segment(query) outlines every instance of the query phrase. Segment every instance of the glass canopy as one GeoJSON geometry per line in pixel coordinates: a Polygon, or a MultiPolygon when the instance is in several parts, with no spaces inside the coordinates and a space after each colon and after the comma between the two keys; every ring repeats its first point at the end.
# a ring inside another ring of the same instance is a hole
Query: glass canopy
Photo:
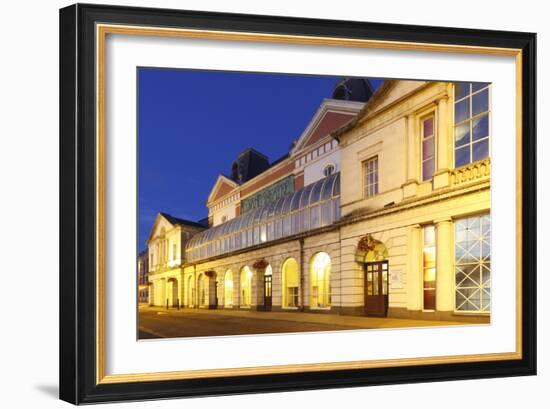
{"type": "Polygon", "coordinates": [[[295,192],[226,222],[196,234],[186,243],[186,260],[191,262],[212,257],[286,237],[329,225],[339,220],[340,216],[339,200],[340,192],[340,173],[334,173],[295,192]]]}

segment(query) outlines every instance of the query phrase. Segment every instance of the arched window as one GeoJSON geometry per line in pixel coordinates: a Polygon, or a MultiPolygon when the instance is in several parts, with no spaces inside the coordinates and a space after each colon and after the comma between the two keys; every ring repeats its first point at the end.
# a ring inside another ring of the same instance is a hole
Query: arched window
{"type": "Polygon", "coordinates": [[[199,276],[198,283],[198,287],[199,305],[201,306],[205,306],[208,304],[207,301],[207,286],[206,277],[203,273],[199,276]]]}
{"type": "Polygon", "coordinates": [[[331,290],[330,275],[331,263],[330,256],[324,252],[320,252],[313,256],[310,263],[310,291],[311,289],[310,298],[310,308],[328,308],[331,304],[331,290]]]}
{"type": "Polygon", "coordinates": [[[327,164],[323,169],[323,174],[326,178],[327,177],[331,175],[335,172],[335,165],[333,164],[327,164]]]}
{"type": "Polygon", "coordinates": [[[282,269],[282,283],[283,289],[282,293],[283,297],[283,307],[290,308],[294,308],[299,306],[299,280],[298,265],[297,261],[293,258],[288,258],[284,263],[282,269]]]}
{"type": "Polygon", "coordinates": [[[241,269],[240,278],[240,307],[251,307],[251,296],[252,276],[252,272],[248,266],[246,266],[241,269]]]}
{"type": "Polygon", "coordinates": [[[227,307],[232,307],[233,305],[233,275],[231,270],[228,270],[225,275],[224,284],[224,306],[227,307]]]}

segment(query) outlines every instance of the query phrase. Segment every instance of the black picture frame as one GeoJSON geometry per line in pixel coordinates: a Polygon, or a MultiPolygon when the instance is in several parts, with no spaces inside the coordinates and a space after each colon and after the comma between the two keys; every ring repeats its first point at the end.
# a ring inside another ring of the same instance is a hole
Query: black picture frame
{"type": "Polygon", "coordinates": [[[60,310],[60,399],[76,404],[117,401],[316,389],[528,375],[536,374],[536,70],[536,34],[531,33],[356,22],[190,11],[78,4],[60,9],[60,310]],[[522,55],[522,226],[522,350],[521,359],[511,360],[295,373],[105,384],[97,383],[96,328],[96,200],[95,73],[95,24],[105,23],[263,33],[340,38],[346,38],[521,49],[522,55]]]}

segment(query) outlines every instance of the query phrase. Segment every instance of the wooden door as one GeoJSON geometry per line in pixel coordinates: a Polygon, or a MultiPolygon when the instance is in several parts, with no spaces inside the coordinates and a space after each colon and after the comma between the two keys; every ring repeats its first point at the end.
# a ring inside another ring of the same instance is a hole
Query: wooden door
{"type": "Polygon", "coordinates": [[[365,278],[365,303],[366,315],[371,316],[387,316],[388,304],[388,265],[387,261],[383,261],[379,262],[373,262],[364,264],[365,278]]]}
{"type": "Polygon", "coordinates": [[[265,311],[271,311],[272,307],[272,275],[265,275],[264,278],[264,301],[265,311]]]}

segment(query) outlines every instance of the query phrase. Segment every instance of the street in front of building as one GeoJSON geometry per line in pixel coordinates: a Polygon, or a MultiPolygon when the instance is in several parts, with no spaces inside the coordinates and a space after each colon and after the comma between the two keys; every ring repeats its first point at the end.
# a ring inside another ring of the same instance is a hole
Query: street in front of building
{"type": "Polygon", "coordinates": [[[283,333],[325,331],[355,330],[393,328],[454,325],[466,323],[445,321],[366,317],[362,316],[339,316],[332,314],[322,314],[295,312],[267,312],[235,310],[179,309],[166,309],[157,307],[139,306],[139,339],[208,336],[283,333]]]}

